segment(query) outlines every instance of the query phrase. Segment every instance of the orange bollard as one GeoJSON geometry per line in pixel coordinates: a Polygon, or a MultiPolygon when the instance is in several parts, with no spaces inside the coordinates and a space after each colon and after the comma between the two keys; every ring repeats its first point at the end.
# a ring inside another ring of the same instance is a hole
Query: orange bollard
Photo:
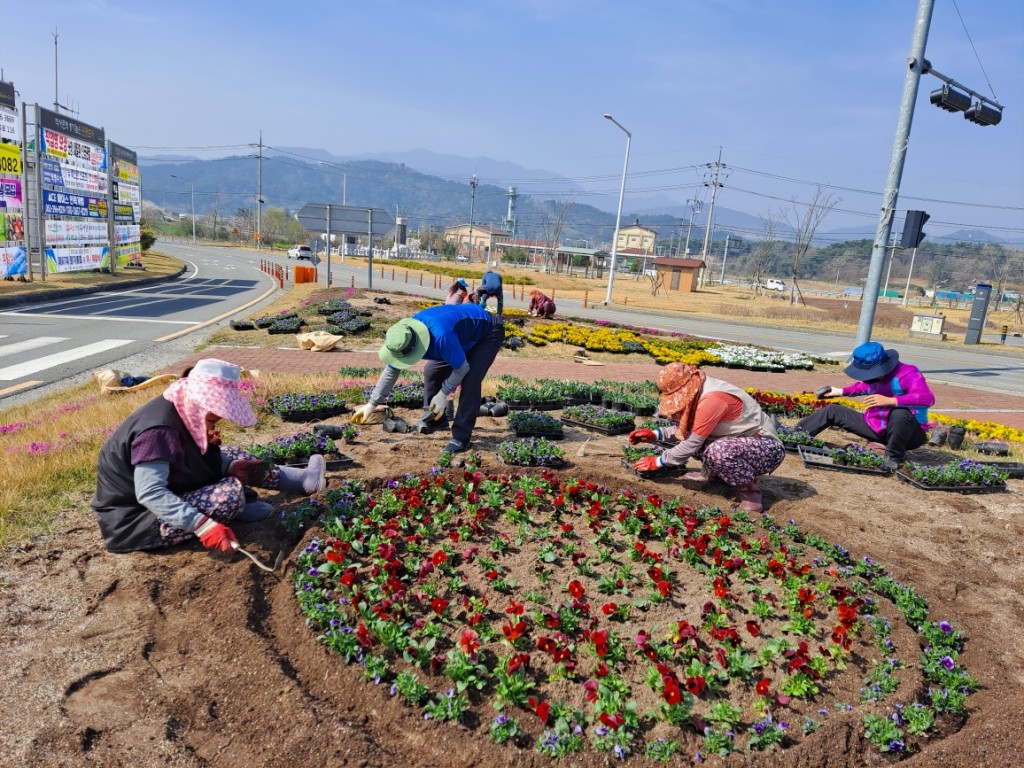
{"type": "Polygon", "coordinates": [[[583,303],[583,307],[584,309],[588,308],[588,292],[586,289],[585,292],[583,303]]]}
{"type": "Polygon", "coordinates": [[[406,269],[405,276],[405,283],[408,284],[409,280],[409,274],[407,270],[406,269]]]}
{"type": "Polygon", "coordinates": [[[384,274],[384,267],[385,266],[381,265],[380,272],[380,276],[383,280],[384,274]]]}
{"type": "Polygon", "coordinates": [[[395,272],[394,267],[391,272],[391,280],[394,281],[395,277],[395,272]]]}
{"type": "Polygon", "coordinates": [[[555,291],[553,288],[551,292],[551,298],[553,302],[555,298],[555,291]]]}
{"type": "Polygon", "coordinates": [[[421,271],[419,274],[419,284],[422,288],[423,282],[423,274],[421,271]]]}
{"type": "Polygon", "coordinates": [[[628,296],[624,297],[624,305],[627,304],[628,304],[628,296]]]}

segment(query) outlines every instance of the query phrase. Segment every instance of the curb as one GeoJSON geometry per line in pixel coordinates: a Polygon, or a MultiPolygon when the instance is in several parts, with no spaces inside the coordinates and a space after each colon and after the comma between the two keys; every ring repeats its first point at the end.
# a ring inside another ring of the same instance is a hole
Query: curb
{"type": "Polygon", "coordinates": [[[171,280],[176,279],[188,271],[188,266],[182,266],[176,273],[158,277],[135,279],[115,285],[101,285],[45,290],[16,296],[0,297],[0,309],[6,309],[36,303],[40,303],[65,298],[69,298],[96,293],[114,288],[121,289],[130,289],[148,286],[171,280]]]}

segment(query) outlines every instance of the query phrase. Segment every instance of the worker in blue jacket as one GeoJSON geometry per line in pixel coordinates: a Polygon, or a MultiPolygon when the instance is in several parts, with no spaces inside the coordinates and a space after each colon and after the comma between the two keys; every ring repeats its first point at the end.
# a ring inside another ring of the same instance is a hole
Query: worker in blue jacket
{"type": "Polygon", "coordinates": [[[486,309],[487,300],[491,297],[495,297],[497,301],[497,316],[503,315],[503,290],[502,279],[499,273],[492,271],[486,271],[481,280],[481,284],[476,288],[475,293],[479,304],[482,308],[486,309]]]}
{"type": "Polygon", "coordinates": [[[492,315],[478,305],[470,303],[458,305],[439,305],[422,310],[410,318],[402,319],[387,330],[384,344],[377,354],[386,365],[366,404],[357,409],[349,421],[363,424],[377,406],[389,397],[402,369],[411,367],[422,359],[428,360],[424,368],[424,416],[431,418],[436,429],[448,428],[448,419],[445,413],[448,400],[461,384],[461,392],[451,428],[452,439],[443,449],[447,452],[456,453],[468,450],[472,433],[479,412],[482,382],[504,341],[504,325],[499,315],[492,315]]]}

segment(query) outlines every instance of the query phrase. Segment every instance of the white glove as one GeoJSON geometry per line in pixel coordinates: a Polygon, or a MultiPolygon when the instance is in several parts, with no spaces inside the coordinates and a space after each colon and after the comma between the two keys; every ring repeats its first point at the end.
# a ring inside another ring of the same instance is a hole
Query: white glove
{"type": "Polygon", "coordinates": [[[357,408],[349,419],[350,424],[364,424],[366,421],[374,411],[376,406],[370,403],[367,403],[357,408]]]}
{"type": "Polygon", "coordinates": [[[831,387],[827,397],[834,398],[843,396],[843,388],[831,387]]]}
{"type": "Polygon", "coordinates": [[[429,404],[428,409],[434,416],[435,420],[440,419],[445,413],[448,396],[441,390],[436,394],[434,395],[429,404]]]}

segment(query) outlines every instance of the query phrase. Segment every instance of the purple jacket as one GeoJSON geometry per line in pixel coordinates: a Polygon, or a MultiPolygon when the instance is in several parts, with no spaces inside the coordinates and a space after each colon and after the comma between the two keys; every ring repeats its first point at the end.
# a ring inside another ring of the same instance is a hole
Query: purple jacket
{"type": "MultiPolygon", "coordinates": [[[[935,398],[927,383],[917,367],[901,362],[892,372],[881,380],[873,383],[857,382],[843,389],[843,396],[857,396],[873,394],[896,397],[898,406],[909,408],[922,426],[928,423],[928,407],[934,405],[935,398]]],[[[867,408],[864,414],[865,423],[877,432],[884,432],[887,427],[888,416],[891,410],[889,406],[867,408]]]]}

